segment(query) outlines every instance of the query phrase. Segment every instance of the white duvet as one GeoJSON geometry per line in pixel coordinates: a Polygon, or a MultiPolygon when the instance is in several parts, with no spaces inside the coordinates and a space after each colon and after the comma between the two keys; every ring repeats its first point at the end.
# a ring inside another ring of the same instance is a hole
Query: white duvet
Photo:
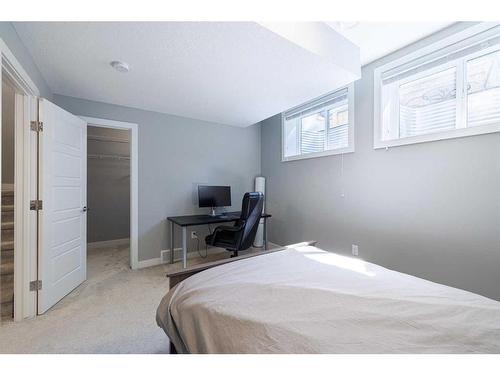
{"type": "Polygon", "coordinates": [[[327,252],[313,246],[297,246],[285,250],[222,265],[199,273],[181,282],[164,297],[157,311],[157,321],[173,342],[179,352],[194,353],[500,353],[500,303],[472,293],[438,284],[387,269],[364,261],[327,252]]]}

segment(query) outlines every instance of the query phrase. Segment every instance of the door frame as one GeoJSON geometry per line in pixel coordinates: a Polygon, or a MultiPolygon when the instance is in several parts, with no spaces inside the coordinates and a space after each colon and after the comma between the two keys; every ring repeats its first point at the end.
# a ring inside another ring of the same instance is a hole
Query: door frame
{"type": "Polygon", "coordinates": [[[127,130],[130,130],[130,212],[130,267],[135,270],[139,268],[138,251],[138,124],[134,123],[98,118],[84,116],[80,116],[83,120],[87,122],[87,126],[94,126],[108,128],[127,130]]]}
{"type": "MultiPolygon", "coordinates": [[[[36,316],[37,292],[30,292],[29,285],[31,280],[37,280],[37,221],[36,217],[29,207],[29,200],[36,197],[37,181],[36,176],[31,172],[37,169],[36,135],[30,129],[30,122],[37,120],[37,98],[39,94],[39,90],[4,41],[0,37],[0,81],[5,77],[16,90],[15,109],[15,150],[14,225],[16,229],[14,237],[14,321],[36,316]]],[[[0,109],[2,93],[0,89],[0,109]]],[[[0,171],[1,169],[1,152],[0,154],[0,171]]],[[[0,117],[0,130],[1,128],[1,115],[0,117]]]]}

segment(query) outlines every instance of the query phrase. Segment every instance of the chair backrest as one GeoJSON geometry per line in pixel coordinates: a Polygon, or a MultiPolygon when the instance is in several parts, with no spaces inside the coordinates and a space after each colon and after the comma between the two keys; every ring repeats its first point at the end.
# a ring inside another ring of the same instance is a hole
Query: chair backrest
{"type": "Polygon", "coordinates": [[[237,224],[240,223],[240,225],[244,222],[244,228],[240,233],[240,237],[238,241],[238,250],[245,250],[252,246],[254,241],[263,208],[264,196],[262,192],[246,192],[243,198],[241,214],[240,219],[237,224]]]}

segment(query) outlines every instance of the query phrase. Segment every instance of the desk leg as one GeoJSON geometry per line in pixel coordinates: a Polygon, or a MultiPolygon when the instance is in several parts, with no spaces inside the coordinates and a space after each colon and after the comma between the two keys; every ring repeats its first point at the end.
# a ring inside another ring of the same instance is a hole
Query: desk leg
{"type": "Polygon", "coordinates": [[[174,224],[171,220],[170,222],[170,264],[173,264],[174,262],[174,224]]]}
{"type": "Polygon", "coordinates": [[[263,234],[264,246],[264,250],[268,250],[267,232],[267,218],[264,218],[264,224],[263,222],[264,228],[263,227],[264,232],[263,234]]]}
{"type": "Polygon", "coordinates": [[[183,260],[183,268],[186,268],[187,266],[187,239],[186,235],[187,235],[186,227],[184,225],[182,228],[182,242],[183,260]]]}

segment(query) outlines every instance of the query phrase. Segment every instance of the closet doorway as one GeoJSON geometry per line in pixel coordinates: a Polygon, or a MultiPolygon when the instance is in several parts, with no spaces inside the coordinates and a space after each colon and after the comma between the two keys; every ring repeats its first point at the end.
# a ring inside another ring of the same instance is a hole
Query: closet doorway
{"type": "Polygon", "coordinates": [[[89,118],[82,118],[88,122],[87,131],[87,266],[88,278],[106,274],[106,272],[126,267],[137,268],[137,181],[137,128],[136,124],[125,123],[114,121],[89,118]]]}

